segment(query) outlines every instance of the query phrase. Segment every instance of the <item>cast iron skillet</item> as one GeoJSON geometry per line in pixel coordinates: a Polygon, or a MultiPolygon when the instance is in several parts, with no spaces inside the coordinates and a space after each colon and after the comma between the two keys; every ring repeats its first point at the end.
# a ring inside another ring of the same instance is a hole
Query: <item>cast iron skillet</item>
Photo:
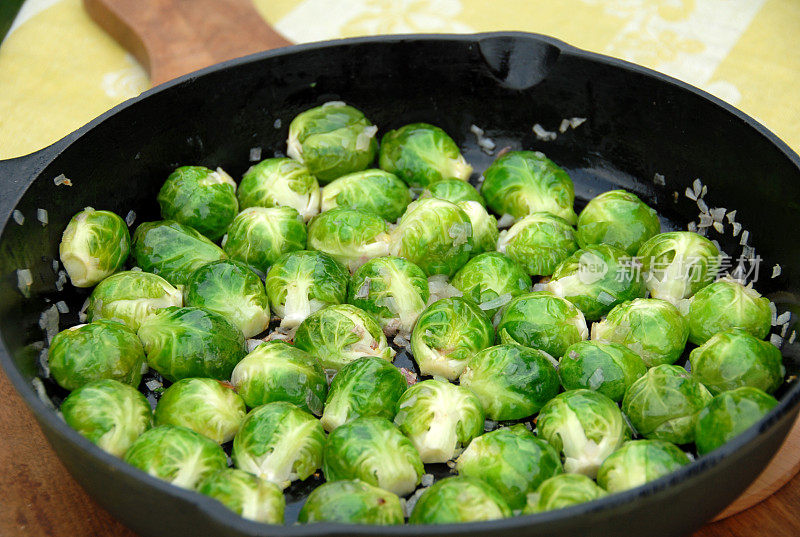
{"type": "MultiPolygon", "coordinates": [[[[262,146],[264,158],[284,149],[288,123],[299,111],[328,100],[345,100],[362,110],[384,131],[412,121],[435,123],[453,135],[479,173],[493,159],[479,151],[469,125],[483,127],[499,146],[541,150],[568,170],[575,181],[579,207],[595,194],[618,186],[637,193],[663,216],[664,230],[682,228],[697,217],[697,206],[681,194],[698,177],[709,187],[708,204],[734,209],[764,261],[757,287],[785,310],[797,303],[800,242],[793,239],[800,198],[800,159],[782,141],[752,119],[708,94],[665,76],[625,62],[578,50],[552,38],[524,33],[493,33],[462,36],[436,35],[363,38],[289,47],[231,61],[170,82],[127,102],[38,153],[0,163],[2,198],[0,205],[0,358],[8,376],[34,413],[47,438],[73,476],[101,505],[144,536],[477,535],[513,536],[678,535],[691,532],[726,506],[758,475],[787,434],[800,406],[800,387],[791,383],[780,390],[781,404],[755,426],[725,446],[670,475],[639,488],[579,506],[541,514],[476,524],[379,528],[329,524],[277,527],[243,520],[214,501],[156,480],[108,455],[67,427],[32,388],[41,333],[37,321],[48,304],[64,298],[73,312],[62,317],[62,328],[76,322],[74,313],[88,293],[68,288],[57,294],[52,267],[61,233],[71,215],[88,205],[124,214],[135,208],[138,222],[159,218],[154,196],[172,168],[185,164],[221,166],[236,178],[248,167],[249,148],[262,146]],[[584,124],[548,142],[538,141],[530,129],[536,122],[553,131],[563,118],[588,117],[584,124]],[[30,268],[34,279],[29,300],[18,291],[15,269],[30,268]],[[8,218],[15,206],[28,218],[21,227],[8,218]],[[43,227],[35,218],[37,207],[49,210],[49,225],[43,227]],[[53,178],[64,173],[75,186],[55,186],[53,178]],[[779,279],[769,279],[770,267],[777,262],[784,268],[779,279]],[[666,187],[653,184],[655,172],[666,177],[666,187]]],[[[800,370],[797,344],[783,347],[788,376],[800,370]]],[[[741,248],[728,232],[719,242],[732,256],[741,248]]]]}

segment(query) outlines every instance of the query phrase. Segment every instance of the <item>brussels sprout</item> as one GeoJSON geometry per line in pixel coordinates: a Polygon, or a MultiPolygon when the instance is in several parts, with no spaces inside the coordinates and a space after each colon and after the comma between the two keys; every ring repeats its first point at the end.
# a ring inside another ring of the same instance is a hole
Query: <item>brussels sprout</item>
{"type": "Polygon", "coordinates": [[[285,499],[281,489],[276,485],[241,470],[229,468],[218,471],[205,478],[197,487],[198,492],[215,499],[242,517],[247,519],[270,524],[284,524],[285,499]]]}
{"type": "Polygon", "coordinates": [[[652,368],[642,377],[636,381],[627,389],[622,404],[622,409],[637,432],[646,438],[663,440],[677,444],[686,444],[694,441],[694,427],[697,414],[713,397],[702,383],[680,366],[662,364],[652,368]]]}
{"type": "Polygon", "coordinates": [[[496,252],[487,252],[474,257],[455,274],[450,283],[462,293],[464,298],[477,304],[491,317],[514,297],[530,291],[531,281],[521,266],[503,254],[496,252]]]}
{"type": "Polygon", "coordinates": [[[140,381],[145,360],[145,354],[142,346],[134,331],[119,322],[108,320],[99,320],[89,324],[79,325],[59,332],[52,340],[48,353],[49,366],[51,374],[58,384],[68,390],[74,390],[91,381],[103,379],[112,379],[137,387],[140,381]]]}
{"type": "Polygon", "coordinates": [[[598,320],[616,305],[645,296],[646,292],[645,284],[638,269],[634,264],[634,260],[626,255],[624,251],[612,246],[601,244],[579,250],[557,267],[547,285],[549,291],[568,300],[580,309],[587,320],[598,320]]]}
{"type": "Polygon", "coordinates": [[[380,326],[371,315],[356,307],[349,304],[341,304],[328,306],[310,315],[298,327],[294,340],[295,346],[318,358],[324,368],[336,370],[358,358],[367,356],[380,358],[391,361],[396,352],[390,347],[380,326]]]}
{"type": "Polygon", "coordinates": [[[576,238],[581,248],[601,244],[608,244],[623,250],[630,256],[635,256],[643,243],[660,232],[660,222],[656,211],[647,205],[635,194],[622,190],[611,190],[603,193],[590,200],[578,217],[576,238]]]}
{"type": "Polygon", "coordinates": [[[460,201],[457,206],[462,209],[469,219],[472,227],[473,237],[473,248],[470,252],[471,257],[472,256],[485,252],[491,252],[495,251],[498,240],[499,231],[498,231],[496,218],[488,213],[483,205],[475,201],[460,201]]]}
{"type": "Polygon", "coordinates": [[[562,357],[569,346],[579,341],[587,339],[588,331],[584,317],[580,310],[565,299],[544,291],[538,291],[515,297],[499,314],[500,318],[497,328],[498,339],[504,343],[515,343],[536,349],[540,349],[555,357],[562,357]]]}
{"type": "Polygon", "coordinates": [[[320,522],[333,522],[355,524],[390,525],[401,525],[404,521],[403,511],[399,497],[392,493],[370,485],[358,480],[343,480],[323,484],[311,492],[299,513],[298,520],[301,524],[320,522]]]}
{"type": "Polygon", "coordinates": [[[416,503],[409,519],[409,524],[446,524],[500,519],[510,517],[512,513],[511,509],[498,491],[482,480],[475,478],[463,476],[454,476],[439,481],[425,490],[416,503]]]}
{"type": "Polygon", "coordinates": [[[689,358],[693,375],[715,395],[725,391],[745,386],[757,388],[769,393],[773,392],[782,384],[785,371],[780,350],[770,343],[761,340],[740,329],[731,329],[712,336],[707,342],[692,351],[689,358]]]}
{"type": "Polygon", "coordinates": [[[510,215],[518,219],[537,212],[546,212],[562,218],[569,224],[576,224],[576,215],[573,209],[574,197],[574,186],[568,173],[539,152],[523,151],[511,151],[497,159],[483,174],[485,179],[482,186],[481,192],[490,208],[499,215],[510,215]]]}
{"type": "Polygon", "coordinates": [[[187,306],[200,307],[223,316],[232,324],[241,330],[246,339],[262,332],[267,328],[270,318],[268,298],[261,280],[248,266],[241,262],[229,260],[220,260],[202,266],[191,275],[185,288],[185,301],[187,306]]]}
{"type": "Polygon", "coordinates": [[[543,212],[537,212],[524,217],[515,223],[511,228],[500,233],[497,245],[497,250],[505,254],[516,263],[523,267],[529,275],[549,276],[554,272],[557,266],[563,262],[578,249],[573,228],[562,218],[543,212]]]}
{"type": "Polygon", "coordinates": [[[436,182],[427,186],[420,195],[421,198],[434,198],[448,201],[455,204],[466,201],[474,201],[485,207],[485,201],[476,188],[465,180],[454,178],[448,178],[436,182]]]}
{"type": "Polygon", "coordinates": [[[424,123],[413,123],[387,133],[382,137],[379,160],[379,167],[396,175],[412,187],[427,187],[439,181],[450,178],[466,181],[472,172],[472,168],[461,154],[457,145],[447,133],[438,127],[424,123]]]}
{"type": "Polygon", "coordinates": [[[765,339],[771,328],[771,318],[770,301],[749,286],[744,286],[736,280],[726,278],[710,284],[699,291],[690,299],[685,316],[689,329],[689,340],[698,345],[702,345],[715,334],[733,328],[744,330],[759,339],[765,339]]]}
{"type": "Polygon", "coordinates": [[[564,390],[574,390],[582,388],[594,390],[617,402],[621,401],[627,388],[635,381],[646,373],[647,368],[641,357],[623,345],[616,343],[607,343],[595,341],[581,341],[570,346],[559,362],[559,376],[564,390]]]}
{"type": "Polygon", "coordinates": [[[695,426],[695,442],[699,454],[703,454],[713,451],[749,428],[759,420],[779,403],[776,399],[759,389],[750,387],[743,387],[721,393],[713,398],[698,414],[695,426]]]}
{"type": "Polygon", "coordinates": [[[116,213],[101,210],[97,211],[89,206],[73,216],[63,233],[59,249],[60,258],[74,287],[92,287],[121,268],[127,259],[130,252],[131,238],[126,224],[116,213]]]}
{"type": "Polygon", "coordinates": [[[155,311],[162,308],[173,306],[179,307],[183,305],[182,292],[160,276],[142,271],[124,271],[115,274],[105,279],[93,290],[88,302],[87,313],[87,319],[91,322],[103,319],[115,320],[123,323],[133,330],[138,331],[140,324],[155,311]]]}
{"type": "Polygon", "coordinates": [[[716,246],[708,239],[694,232],[668,232],[656,235],[645,242],[640,248],[638,253],[641,263],[646,285],[653,298],[663,299],[675,304],[681,299],[690,297],[715,280],[720,266],[720,255],[716,246]]]}
{"type": "Polygon", "coordinates": [[[537,425],[538,435],[552,445],[564,458],[564,470],[569,473],[579,473],[594,478],[602,462],[632,436],[621,411],[616,403],[601,393],[585,389],[565,391],[547,402],[538,414],[537,425]]]}
{"type": "Polygon", "coordinates": [[[397,413],[393,423],[409,438],[419,454],[423,463],[441,463],[449,461],[459,454],[472,439],[482,434],[484,427],[484,412],[480,401],[477,396],[467,389],[442,380],[427,380],[416,384],[407,389],[398,402],[397,413]]]}
{"type": "Polygon", "coordinates": [[[356,210],[344,208],[337,208],[325,212],[312,219],[308,228],[308,245],[309,249],[325,252],[352,271],[356,269],[369,259],[388,255],[390,246],[390,237],[387,231],[387,224],[381,217],[356,210]]]}
{"type": "Polygon", "coordinates": [[[320,199],[320,190],[317,180],[304,165],[289,158],[274,158],[264,160],[253,166],[245,173],[239,186],[238,195],[240,210],[252,207],[289,207],[295,209],[305,221],[319,213],[320,199]]]}
{"type": "Polygon", "coordinates": [[[526,495],[535,491],[543,481],[563,472],[562,466],[558,453],[545,440],[538,438],[523,425],[519,424],[487,433],[472,441],[455,463],[459,475],[481,479],[499,491],[512,509],[520,509],[526,504],[526,495]]]}
{"type": "Polygon", "coordinates": [[[421,199],[411,203],[393,232],[392,255],[403,257],[416,264],[428,275],[444,274],[450,277],[468,261],[474,249],[472,224],[468,215],[458,206],[447,201],[430,198],[421,199]]]}
{"type": "Polygon", "coordinates": [[[666,475],[689,463],[689,457],[675,445],[663,440],[637,440],[627,442],[604,461],[598,472],[597,483],[609,493],[619,492],[637,487],[666,475]]]}
{"type": "Polygon", "coordinates": [[[212,440],[188,428],[170,425],[163,425],[148,430],[136,439],[124,455],[125,462],[153,476],[185,489],[194,489],[196,485],[212,473],[227,468],[227,456],[220,446],[212,440]]]}
{"type": "Polygon", "coordinates": [[[90,382],[73,391],[62,403],[61,412],[66,423],[89,440],[105,451],[118,457],[122,457],[134,441],[151,426],[152,418],[151,408],[146,398],[133,387],[111,379],[103,379],[90,382]]]}
{"type": "Polygon", "coordinates": [[[274,313],[281,318],[281,328],[296,328],[306,317],[328,305],[342,303],[346,301],[349,275],[348,270],[330,256],[322,252],[303,250],[282,255],[271,268],[266,277],[266,289],[270,304],[274,313]]]}
{"type": "Polygon", "coordinates": [[[386,333],[390,335],[399,331],[410,333],[419,316],[425,308],[430,295],[428,281],[422,269],[408,260],[397,257],[383,257],[370,260],[355,271],[350,280],[348,295],[348,302],[372,314],[381,325],[386,333]]]}
{"type": "Polygon", "coordinates": [[[590,478],[581,474],[559,474],[543,481],[533,494],[528,495],[526,504],[523,510],[523,514],[531,514],[559,509],[591,501],[607,495],[606,491],[601,488],[590,478]]]}
{"type": "Polygon", "coordinates": [[[161,209],[162,219],[176,221],[193,228],[212,240],[221,238],[238,212],[238,202],[236,196],[236,184],[231,177],[220,168],[214,171],[202,166],[183,166],[176,169],[167,179],[159,191],[157,199],[161,209]]]}
{"type": "Polygon", "coordinates": [[[390,222],[396,221],[403,213],[411,200],[411,194],[406,184],[394,175],[388,172],[376,168],[343,176],[326,185],[322,190],[321,211],[327,211],[339,207],[362,211],[366,213],[376,215],[390,222]]]}
{"type": "Polygon", "coordinates": [[[244,420],[234,438],[232,453],[233,462],[236,467],[276,484],[285,489],[293,481],[306,479],[319,469],[322,464],[325,433],[319,420],[289,402],[274,402],[254,408],[244,420]]]}
{"type": "Polygon", "coordinates": [[[670,303],[659,299],[640,299],[614,306],[605,319],[592,325],[592,339],[622,344],[640,356],[648,367],[664,364],[674,364],[684,351],[689,331],[686,322],[676,307],[670,303]]]}
{"type": "Polygon", "coordinates": [[[321,183],[326,183],[344,175],[366,169],[374,160],[379,146],[375,137],[377,129],[360,111],[342,102],[328,102],[321,106],[310,109],[296,116],[290,124],[287,142],[287,154],[298,161],[304,163],[313,175],[317,177],[321,183]]]}
{"type": "Polygon", "coordinates": [[[321,416],[327,392],[327,380],[324,371],[317,358],[300,349],[281,341],[270,341],[257,347],[240,361],[233,370],[231,382],[250,408],[277,401],[284,401],[292,403],[301,409],[321,416]]]}
{"type": "Polygon", "coordinates": [[[363,357],[355,360],[342,367],[332,380],[321,420],[325,429],[330,432],[346,422],[362,416],[377,416],[392,420],[396,413],[397,402],[408,387],[405,377],[395,366],[383,359],[374,357],[363,357]]]}
{"type": "Polygon", "coordinates": [[[513,344],[503,344],[484,349],[471,357],[465,370],[460,377],[460,384],[468,388],[476,394],[480,400],[487,416],[494,420],[510,420],[526,418],[539,411],[544,404],[558,393],[559,387],[558,375],[546,352],[513,344]]]}
{"type": "Polygon", "coordinates": [[[288,207],[249,207],[234,218],[223,241],[223,249],[230,258],[246,263],[263,276],[268,269],[281,255],[306,248],[307,232],[301,216],[294,208],[288,207]]]}
{"type": "Polygon", "coordinates": [[[220,315],[200,308],[184,307],[170,307],[159,310],[146,319],[139,328],[138,335],[146,352],[148,364],[165,378],[173,382],[184,378],[195,377],[205,377],[220,380],[228,380],[234,367],[246,354],[245,339],[240,330],[220,315]]]}
{"type": "Polygon", "coordinates": [[[178,381],[166,389],[159,400],[154,413],[156,425],[174,425],[189,428],[221,444],[232,440],[246,414],[245,404],[242,398],[232,389],[213,379],[201,378],[187,378],[178,381]]]}
{"type": "Polygon", "coordinates": [[[357,479],[399,495],[405,495],[411,493],[419,483],[424,472],[423,464],[418,453],[411,443],[389,420],[379,417],[360,417],[339,426],[329,435],[324,451],[323,471],[327,481],[357,479]]]}
{"type": "Polygon", "coordinates": [[[192,228],[174,221],[165,220],[156,222],[146,222],[140,225],[134,233],[133,254],[139,267],[148,272],[158,274],[174,285],[184,285],[192,273],[201,266],[213,261],[228,258],[223,250],[192,228]]]}
{"type": "Polygon", "coordinates": [[[470,357],[477,352],[492,345],[494,338],[494,329],[488,316],[477,306],[471,302],[459,297],[451,297],[434,302],[422,313],[414,327],[410,343],[413,356],[422,374],[444,377],[449,380],[455,380],[461,375],[470,357]]]}

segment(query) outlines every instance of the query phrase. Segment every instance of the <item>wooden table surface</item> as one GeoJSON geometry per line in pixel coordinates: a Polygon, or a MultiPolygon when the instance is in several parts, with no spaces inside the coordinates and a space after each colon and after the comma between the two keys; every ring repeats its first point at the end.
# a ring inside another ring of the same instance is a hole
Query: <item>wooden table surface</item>
{"type": "MultiPolygon", "coordinates": [[[[0,485],[0,537],[84,537],[136,537],[135,533],[125,527],[92,500],[69,475],[47,443],[29,411],[10,384],[4,374],[0,373],[0,485]]],[[[705,526],[692,537],[797,537],[800,533],[800,474],[774,495],[758,505],[732,517],[705,526]]]]}

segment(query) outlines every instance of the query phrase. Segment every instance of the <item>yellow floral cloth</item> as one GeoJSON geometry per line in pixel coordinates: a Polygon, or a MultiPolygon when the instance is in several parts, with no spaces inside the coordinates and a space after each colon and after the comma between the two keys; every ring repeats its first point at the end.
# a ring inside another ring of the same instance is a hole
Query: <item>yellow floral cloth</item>
{"type": "MultiPolygon", "coordinates": [[[[455,32],[464,33],[500,30],[520,30],[552,35],[576,46],[629,60],[669,74],[711,92],[755,117],[785,140],[794,149],[800,152],[800,0],[253,0],[260,14],[285,36],[296,43],[344,37],[389,33],[455,32]]],[[[23,155],[50,144],[111,107],[149,87],[146,74],[136,61],[89,19],[78,0],[27,0],[0,48],[0,159],[23,155]]]]}

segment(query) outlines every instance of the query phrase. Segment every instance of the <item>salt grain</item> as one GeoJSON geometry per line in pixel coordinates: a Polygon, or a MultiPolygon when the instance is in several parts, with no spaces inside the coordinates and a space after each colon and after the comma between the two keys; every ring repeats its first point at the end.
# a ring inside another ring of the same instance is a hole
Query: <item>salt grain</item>
{"type": "Polygon", "coordinates": [[[722,234],[724,231],[724,227],[722,223],[717,221],[716,221],[712,223],[713,227],[718,233],[722,234]]]}
{"type": "Polygon", "coordinates": [[[57,274],[59,272],[59,268],[60,268],[59,262],[57,259],[53,259],[51,264],[53,272],[57,274]]]}
{"type": "Polygon", "coordinates": [[[787,311],[777,316],[775,325],[782,325],[789,322],[789,321],[791,317],[791,312],[787,311]]]}
{"type": "Polygon", "coordinates": [[[734,210],[727,213],[726,217],[729,223],[732,224],[735,222],[735,217],[737,212],[738,211],[734,210]]]}
{"type": "Polygon", "coordinates": [[[63,301],[57,301],[55,305],[59,313],[64,314],[69,313],[69,308],[67,304],[62,300],[63,301]]]}
{"type": "Polygon", "coordinates": [[[261,160],[262,148],[260,147],[254,147],[249,150],[249,161],[252,162],[256,162],[261,160]]]}
{"type": "Polygon", "coordinates": [[[22,295],[29,299],[30,295],[30,289],[33,282],[32,274],[30,270],[26,268],[27,269],[19,269],[16,271],[17,279],[17,285],[22,295]]]}
{"type": "Polygon", "coordinates": [[[745,230],[744,230],[741,235],[740,242],[739,244],[743,246],[747,244],[749,237],[749,231],[745,230]]]}
{"type": "Polygon", "coordinates": [[[47,210],[38,207],[37,212],[37,220],[41,223],[43,227],[47,226],[49,222],[49,216],[47,210]]]}
{"type": "Polygon", "coordinates": [[[575,129],[586,121],[587,121],[587,118],[583,117],[574,117],[570,119],[570,125],[572,129],[575,129]]]}
{"type": "Polygon", "coordinates": [[[714,220],[718,222],[722,222],[726,212],[726,208],[712,208],[709,212],[714,220]]]}
{"type": "Polygon", "coordinates": [[[665,186],[666,184],[665,180],[665,176],[659,173],[655,173],[653,179],[654,184],[661,186],[665,186]]]}
{"type": "Polygon", "coordinates": [[[796,338],[796,331],[793,330],[789,338],[788,343],[794,343],[794,342],[796,338]]]}
{"type": "Polygon", "coordinates": [[[131,210],[126,214],[125,221],[128,227],[132,226],[136,219],[136,215],[135,211],[131,210]]]}
{"type": "Polygon", "coordinates": [[[25,218],[21,211],[15,209],[12,214],[12,216],[15,222],[19,225],[23,225],[25,220],[25,218]]]}
{"type": "Polygon", "coordinates": [[[703,185],[701,192],[700,197],[705,197],[708,191],[707,186],[705,185],[703,185]]]}
{"type": "Polygon", "coordinates": [[[155,379],[151,379],[147,381],[146,380],[145,384],[148,389],[152,391],[154,391],[163,386],[163,384],[159,381],[155,379]]]}
{"type": "Polygon", "coordinates": [[[699,178],[696,178],[693,182],[692,188],[696,199],[701,196],[700,195],[702,190],[702,183],[699,178]]]}
{"type": "Polygon", "coordinates": [[[773,266],[771,278],[776,278],[780,276],[782,271],[781,266],[777,264],[773,266]]]}
{"type": "Polygon", "coordinates": [[[696,232],[697,230],[697,224],[694,222],[689,222],[689,224],[687,226],[687,230],[691,232],[696,232]]]}
{"type": "Polygon", "coordinates": [[[685,191],[685,196],[690,199],[694,201],[698,200],[697,199],[697,196],[691,188],[687,187],[685,191]]]}
{"type": "Polygon", "coordinates": [[[45,332],[46,340],[49,343],[59,330],[59,312],[56,306],[54,305],[43,311],[39,319],[39,327],[45,332]]]}
{"type": "Polygon", "coordinates": [[[280,118],[279,118],[274,121],[273,126],[276,129],[280,129],[282,125],[282,122],[280,118]]]}
{"type": "Polygon", "coordinates": [[[698,228],[706,228],[711,226],[713,222],[713,221],[710,215],[706,214],[700,214],[699,217],[699,221],[698,228]]]}
{"type": "Polygon", "coordinates": [[[558,130],[561,134],[565,133],[570,126],[570,120],[568,119],[562,119],[562,120],[559,126],[558,130]]]}
{"type": "Polygon", "coordinates": [[[777,309],[776,305],[772,302],[769,303],[769,307],[771,314],[771,326],[773,326],[777,325],[777,309]]]}
{"type": "Polygon", "coordinates": [[[742,229],[742,225],[738,222],[733,222],[732,225],[733,229],[732,230],[732,236],[734,237],[738,236],[738,235],[742,229]]]}
{"type": "Polygon", "coordinates": [[[58,186],[63,185],[71,187],[74,184],[67,178],[66,178],[64,174],[60,174],[53,179],[55,185],[58,186]]]}
{"type": "Polygon", "coordinates": [[[421,478],[421,482],[420,482],[422,487],[429,487],[433,484],[434,480],[434,476],[431,474],[424,474],[421,478]]]}
{"type": "Polygon", "coordinates": [[[540,124],[536,123],[532,129],[537,138],[542,141],[551,141],[557,139],[557,132],[549,131],[543,128],[540,124]]]}
{"type": "Polygon", "coordinates": [[[787,332],[789,327],[789,323],[787,322],[781,326],[781,330],[780,335],[785,338],[787,332]]]}
{"type": "Polygon", "coordinates": [[[697,203],[698,208],[700,209],[701,213],[705,214],[709,212],[709,209],[706,203],[702,198],[698,198],[697,203]]]}
{"type": "Polygon", "coordinates": [[[775,347],[779,348],[781,347],[783,342],[783,338],[777,334],[771,334],[769,339],[770,343],[774,345],[775,347]]]}

